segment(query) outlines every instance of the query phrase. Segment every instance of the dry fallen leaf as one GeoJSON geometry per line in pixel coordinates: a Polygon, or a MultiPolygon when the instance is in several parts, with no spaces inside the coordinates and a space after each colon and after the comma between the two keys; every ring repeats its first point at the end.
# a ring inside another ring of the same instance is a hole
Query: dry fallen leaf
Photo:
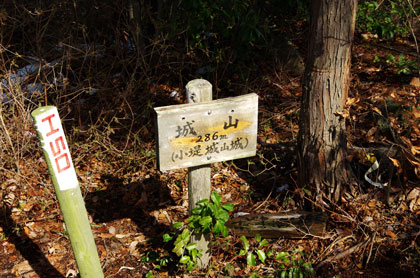
{"type": "Polygon", "coordinates": [[[378,109],[380,108],[375,107],[371,107],[373,108],[371,109],[377,113],[382,116],[382,112],[378,109]]]}
{"type": "Polygon", "coordinates": [[[48,254],[54,254],[55,252],[55,248],[52,246],[51,245],[48,249],[48,254]]]}
{"type": "Polygon", "coordinates": [[[114,226],[110,226],[108,231],[109,231],[110,234],[115,235],[116,233],[116,228],[114,226]]]}
{"type": "Polygon", "coordinates": [[[412,165],[420,166],[420,162],[416,161],[418,160],[414,158],[412,159],[411,160],[408,156],[407,159],[412,165]]]}
{"type": "Polygon", "coordinates": [[[99,232],[98,237],[103,238],[105,239],[114,237],[114,234],[108,233],[100,233],[99,232]]]}
{"type": "Polygon", "coordinates": [[[420,79],[418,77],[414,77],[414,79],[413,77],[410,83],[410,85],[416,88],[420,88],[420,79]]]}
{"type": "Polygon", "coordinates": [[[130,255],[138,255],[138,251],[136,247],[139,242],[138,241],[134,241],[130,243],[129,248],[130,255]]]}
{"type": "Polygon", "coordinates": [[[413,212],[419,209],[420,205],[420,190],[419,188],[415,188],[409,192],[407,196],[407,200],[409,203],[408,208],[413,212]]]}
{"type": "Polygon", "coordinates": [[[400,139],[408,146],[412,146],[412,145],[411,141],[407,138],[403,136],[401,136],[400,139]]]}
{"type": "Polygon", "coordinates": [[[420,198],[417,198],[413,200],[409,203],[409,208],[411,212],[414,212],[419,211],[420,205],[420,198]]]}
{"type": "Polygon", "coordinates": [[[366,71],[370,73],[374,72],[378,72],[382,70],[381,69],[377,67],[369,67],[365,69],[367,70],[366,71]]]}
{"type": "Polygon", "coordinates": [[[400,168],[401,166],[400,162],[398,160],[391,157],[388,157],[392,162],[395,167],[400,168]]]}
{"type": "Polygon", "coordinates": [[[366,137],[370,137],[377,131],[377,127],[373,127],[367,132],[366,137]]]}
{"type": "Polygon", "coordinates": [[[410,148],[412,154],[414,155],[419,154],[420,154],[420,147],[416,146],[411,146],[411,150],[410,148]]]}
{"type": "Polygon", "coordinates": [[[359,97],[353,97],[355,98],[348,97],[346,101],[346,106],[350,106],[350,105],[358,103],[360,99],[359,97]]]}
{"type": "Polygon", "coordinates": [[[373,199],[368,202],[368,206],[371,208],[375,208],[376,206],[376,201],[377,200],[373,199]]]}
{"type": "Polygon", "coordinates": [[[345,119],[349,118],[350,114],[348,110],[349,109],[343,109],[343,111],[339,112],[335,112],[334,114],[341,117],[345,119]]]}
{"type": "Polygon", "coordinates": [[[99,251],[100,257],[101,259],[105,259],[107,255],[107,252],[104,246],[102,245],[97,245],[98,253],[99,251]]]}
{"type": "Polygon", "coordinates": [[[393,240],[397,240],[398,239],[397,235],[393,232],[389,230],[387,230],[386,233],[386,235],[390,236],[393,240]]]}
{"type": "Polygon", "coordinates": [[[420,111],[414,106],[412,106],[412,114],[415,118],[416,119],[420,118],[420,111]]]}
{"type": "Polygon", "coordinates": [[[19,277],[26,277],[23,275],[28,274],[34,271],[33,269],[27,260],[24,261],[19,263],[14,266],[12,270],[12,273],[16,274],[19,277]]]}
{"type": "Polygon", "coordinates": [[[416,175],[420,180],[420,167],[418,167],[414,169],[416,175]]]}

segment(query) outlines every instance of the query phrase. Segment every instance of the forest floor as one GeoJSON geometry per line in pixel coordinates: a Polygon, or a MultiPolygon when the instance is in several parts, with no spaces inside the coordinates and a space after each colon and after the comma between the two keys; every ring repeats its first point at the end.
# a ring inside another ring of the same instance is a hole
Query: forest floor
{"type": "MultiPolygon", "coordinates": [[[[161,81],[146,87],[148,96],[120,94],[113,92],[121,83],[120,76],[114,75],[107,85],[115,85],[83,97],[75,95],[70,105],[62,104],[59,109],[90,219],[91,225],[105,277],[245,277],[253,274],[260,277],[273,275],[279,267],[290,268],[292,263],[280,262],[272,258],[255,266],[248,266],[245,256],[238,255],[242,245],[239,237],[231,233],[226,238],[213,241],[210,266],[205,271],[195,270],[189,273],[178,264],[170,243],[162,242],[162,235],[173,230],[171,223],[185,220],[188,216],[187,169],[160,172],[156,168],[152,106],[183,103],[183,88],[161,81]],[[158,269],[161,258],[169,258],[169,264],[158,269]]],[[[390,189],[390,205],[386,204],[384,191],[365,182],[364,174],[371,165],[362,152],[349,152],[348,160],[357,181],[349,185],[339,204],[326,201],[323,208],[329,215],[326,234],[321,237],[308,236],[301,239],[270,239],[264,251],[287,252],[312,265],[318,277],[420,277],[420,108],[420,80],[413,74],[397,73],[405,67],[403,63],[385,61],[392,55],[397,58],[404,53],[416,53],[412,41],[396,41],[388,43],[377,39],[357,37],[352,54],[352,77],[346,109],[343,113],[347,123],[348,147],[371,148],[377,146],[400,150],[392,157],[394,171],[390,189]]],[[[7,138],[19,145],[10,144],[8,139],[3,151],[9,156],[0,164],[0,276],[5,278],[20,277],[73,277],[78,273],[76,264],[44,158],[30,120],[9,111],[21,111],[17,104],[4,106],[11,114],[2,125],[8,130],[7,138]]],[[[293,149],[280,150],[281,146],[296,140],[301,91],[301,77],[288,74],[268,63],[259,64],[259,75],[242,87],[242,92],[255,92],[260,96],[257,157],[213,164],[211,170],[212,189],[219,193],[223,201],[235,204],[233,213],[244,212],[271,213],[302,208],[314,192],[313,188],[300,189],[296,183],[297,171],[293,149]]],[[[215,98],[226,96],[229,92],[216,92],[215,98]]]]}

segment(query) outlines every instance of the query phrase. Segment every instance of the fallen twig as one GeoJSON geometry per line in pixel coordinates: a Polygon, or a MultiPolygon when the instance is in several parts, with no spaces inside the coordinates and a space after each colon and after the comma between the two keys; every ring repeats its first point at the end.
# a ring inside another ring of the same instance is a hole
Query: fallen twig
{"type": "Polygon", "coordinates": [[[368,243],[368,241],[363,241],[340,253],[336,255],[331,256],[322,261],[321,263],[316,266],[316,269],[318,269],[325,265],[326,264],[333,261],[339,260],[352,254],[353,253],[357,252],[358,250],[368,243]]]}

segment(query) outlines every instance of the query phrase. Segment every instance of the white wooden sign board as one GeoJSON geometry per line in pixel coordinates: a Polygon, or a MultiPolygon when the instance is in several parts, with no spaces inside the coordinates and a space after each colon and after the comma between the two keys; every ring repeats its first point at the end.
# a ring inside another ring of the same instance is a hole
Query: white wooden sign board
{"type": "Polygon", "coordinates": [[[156,122],[157,128],[157,150],[158,164],[161,171],[198,166],[223,161],[254,156],[256,152],[258,115],[258,96],[253,93],[241,96],[221,99],[207,102],[176,105],[155,108],[157,116],[156,122]]]}

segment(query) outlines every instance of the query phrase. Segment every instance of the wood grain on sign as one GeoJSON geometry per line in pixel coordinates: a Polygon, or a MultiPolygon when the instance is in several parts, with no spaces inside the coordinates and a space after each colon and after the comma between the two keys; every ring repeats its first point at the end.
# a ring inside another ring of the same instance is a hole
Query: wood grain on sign
{"type": "Polygon", "coordinates": [[[223,161],[254,156],[256,152],[258,112],[258,96],[253,93],[246,95],[207,102],[168,106],[155,108],[156,113],[157,135],[158,164],[160,171],[190,167],[223,161]]]}

